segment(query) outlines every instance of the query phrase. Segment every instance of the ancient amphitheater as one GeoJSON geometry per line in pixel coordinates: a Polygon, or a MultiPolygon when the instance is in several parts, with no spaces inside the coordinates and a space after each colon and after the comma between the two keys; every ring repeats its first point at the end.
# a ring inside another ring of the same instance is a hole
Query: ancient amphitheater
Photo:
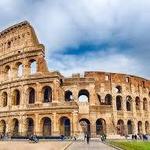
{"type": "Polygon", "coordinates": [[[68,136],[81,135],[86,132],[90,133],[93,138],[103,133],[110,135],[119,135],[143,133],[150,133],[150,81],[140,77],[124,74],[101,72],[85,72],[83,77],[79,74],[73,74],[72,77],[65,77],[60,73],[56,71],[49,71],[45,59],[45,50],[43,45],[39,43],[38,39],[32,26],[26,21],[25,21],[8,28],[1,32],[0,33],[0,112],[0,133],[7,134],[15,136],[20,135],[27,135],[34,134],[43,136],[56,135],[60,135],[62,134],[68,136]]]}

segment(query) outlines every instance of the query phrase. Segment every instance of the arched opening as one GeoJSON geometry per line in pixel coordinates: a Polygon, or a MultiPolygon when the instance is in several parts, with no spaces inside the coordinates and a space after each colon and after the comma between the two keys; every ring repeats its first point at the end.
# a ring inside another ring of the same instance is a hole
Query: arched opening
{"type": "Polygon", "coordinates": [[[80,90],[78,94],[78,98],[79,102],[89,102],[89,92],[87,90],[83,89],[81,90],[80,90]]]}
{"type": "Polygon", "coordinates": [[[127,124],[128,134],[133,134],[133,124],[131,120],[128,120],[127,124]]]}
{"type": "Polygon", "coordinates": [[[147,121],[145,121],[145,130],[146,134],[149,134],[150,133],[149,128],[149,122],[147,121]]]}
{"type": "Polygon", "coordinates": [[[115,87],[117,88],[115,89],[116,91],[116,93],[122,93],[122,87],[119,85],[115,87]]]}
{"type": "Polygon", "coordinates": [[[2,95],[2,107],[6,107],[7,106],[7,102],[8,96],[6,92],[3,92],[2,95]]]}
{"type": "Polygon", "coordinates": [[[51,134],[51,119],[47,117],[43,117],[45,118],[42,118],[42,132],[43,136],[50,136],[51,134]]]}
{"type": "Polygon", "coordinates": [[[18,62],[16,65],[17,77],[21,77],[23,74],[23,66],[21,62],[18,62]]]}
{"type": "Polygon", "coordinates": [[[13,118],[12,125],[12,135],[14,136],[18,136],[19,134],[19,121],[15,118],[14,120],[13,118]]]}
{"type": "Polygon", "coordinates": [[[117,96],[116,99],[116,106],[117,110],[122,110],[122,97],[121,96],[117,96]]]}
{"type": "Polygon", "coordinates": [[[26,121],[26,134],[27,136],[35,134],[34,133],[34,122],[32,118],[27,118],[26,121]]]}
{"type": "Polygon", "coordinates": [[[43,101],[44,103],[51,102],[52,102],[52,91],[51,87],[47,86],[43,87],[43,91],[42,89],[43,93],[43,101]]]}
{"type": "Polygon", "coordinates": [[[111,105],[112,103],[112,96],[109,94],[108,93],[105,97],[105,104],[107,105],[111,105]]]}
{"type": "Polygon", "coordinates": [[[71,127],[70,123],[70,119],[66,117],[61,117],[60,120],[60,134],[66,136],[70,136],[71,132],[71,130],[70,125],[71,127]]]}
{"type": "Polygon", "coordinates": [[[7,65],[4,70],[4,75],[5,79],[10,79],[11,75],[11,71],[10,66],[7,65]]]}
{"type": "Polygon", "coordinates": [[[14,90],[13,95],[13,105],[20,105],[20,91],[18,90],[14,90]]]}
{"type": "Polygon", "coordinates": [[[135,100],[136,106],[136,110],[140,110],[140,98],[138,97],[137,96],[135,100]]]}
{"type": "Polygon", "coordinates": [[[65,101],[71,101],[73,99],[73,95],[71,91],[67,90],[69,91],[65,91],[65,101]]]}
{"type": "Polygon", "coordinates": [[[104,119],[100,118],[101,119],[97,119],[96,124],[96,134],[99,135],[106,134],[106,121],[104,119]]]}
{"type": "Polygon", "coordinates": [[[36,60],[33,59],[29,61],[30,73],[31,75],[36,73],[37,71],[37,65],[36,60]]]}
{"type": "Polygon", "coordinates": [[[142,128],[142,122],[140,121],[138,121],[138,134],[142,134],[143,133],[142,128]]]}
{"type": "Polygon", "coordinates": [[[84,135],[89,134],[90,135],[91,134],[90,130],[91,132],[90,127],[90,121],[88,119],[84,118],[82,119],[79,120],[79,121],[82,131],[84,134],[84,135]]]}
{"type": "Polygon", "coordinates": [[[31,104],[35,103],[35,92],[34,88],[29,87],[31,88],[28,89],[29,95],[29,102],[28,100],[29,104],[31,104]]]}
{"type": "Polygon", "coordinates": [[[120,119],[119,121],[118,119],[117,126],[117,134],[122,135],[126,134],[125,133],[125,130],[124,121],[120,119]]]}
{"type": "Polygon", "coordinates": [[[147,110],[148,105],[147,107],[148,104],[146,103],[148,103],[146,98],[144,98],[143,101],[143,110],[147,111],[148,109],[147,110]]]}
{"type": "Polygon", "coordinates": [[[126,109],[127,111],[131,111],[132,110],[131,105],[132,98],[129,96],[127,96],[126,99],[126,109]]]}
{"type": "Polygon", "coordinates": [[[5,135],[6,133],[6,122],[3,120],[1,120],[0,123],[0,134],[1,134],[5,135]]]}

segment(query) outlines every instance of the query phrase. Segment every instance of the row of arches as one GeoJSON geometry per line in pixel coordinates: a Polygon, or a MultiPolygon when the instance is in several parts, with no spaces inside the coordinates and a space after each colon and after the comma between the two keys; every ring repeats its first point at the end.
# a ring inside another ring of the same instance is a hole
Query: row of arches
{"type": "MultiPolygon", "coordinates": [[[[42,98],[44,103],[51,102],[52,102],[52,90],[50,86],[44,86],[42,89],[42,98]]],[[[36,92],[34,88],[33,87],[29,87],[27,90],[27,103],[30,104],[34,104],[36,99],[36,92]]],[[[16,88],[13,92],[12,97],[12,103],[10,104],[15,105],[20,105],[21,97],[21,92],[17,89],[16,88]]],[[[2,98],[1,105],[2,107],[6,107],[8,103],[8,96],[7,92],[3,92],[2,94],[2,98]]]]}
{"type": "Polygon", "coordinates": [[[143,127],[142,127],[144,123],[145,129],[145,133],[148,134],[150,133],[150,126],[148,121],[145,121],[143,124],[142,121],[138,121],[137,124],[134,124],[133,121],[129,120],[127,121],[127,125],[125,125],[123,120],[119,119],[121,120],[118,120],[117,125],[117,134],[124,135],[126,134],[126,131],[128,135],[129,134],[133,134],[134,127],[137,125],[138,133],[141,134],[143,133],[143,127]],[[127,126],[127,131],[125,129],[126,129],[127,126]]]}
{"type": "MultiPolygon", "coordinates": [[[[24,67],[25,65],[21,62],[17,62],[12,68],[10,65],[6,65],[4,69],[4,75],[5,79],[10,79],[12,76],[13,74],[13,77],[20,77],[24,75],[24,73],[25,67],[24,67]]],[[[30,59],[32,60],[29,60],[27,67],[28,65],[28,68],[29,74],[33,74],[37,72],[37,63],[35,59],[30,59]]]]}
{"type": "MultiPolygon", "coordinates": [[[[126,99],[126,110],[128,111],[132,111],[133,107],[133,100],[131,96],[127,96],[126,99]]],[[[122,96],[118,95],[117,97],[116,95],[116,109],[118,110],[122,110],[123,108],[123,101],[122,96]]],[[[136,97],[135,100],[135,106],[136,110],[140,110],[141,104],[140,98],[138,97],[136,97]]],[[[148,109],[148,100],[145,98],[143,98],[143,110],[147,111],[148,109]]]]}
{"type": "MultiPolygon", "coordinates": [[[[14,118],[12,121],[11,126],[11,131],[10,131],[12,136],[16,136],[20,134],[29,135],[37,133],[35,130],[35,123],[33,119],[31,118],[27,118],[25,121],[25,133],[20,133],[19,127],[20,129],[20,124],[18,119],[14,118]]],[[[134,121],[128,120],[126,125],[125,125],[123,120],[119,119],[121,120],[118,120],[116,130],[117,128],[117,134],[122,135],[128,134],[132,134],[134,133],[134,129],[136,125],[132,122],[134,121]]],[[[71,122],[69,118],[65,116],[62,116],[59,120],[59,125],[60,135],[70,136],[71,134],[71,122]]],[[[48,117],[43,117],[40,121],[40,134],[42,134],[44,136],[48,136],[52,135],[52,122],[50,118],[48,117]]],[[[107,127],[106,122],[103,118],[100,118],[96,120],[95,124],[96,130],[96,135],[100,135],[104,133],[106,134],[107,132],[106,125],[107,127]]],[[[85,118],[83,118],[79,120],[80,127],[82,130],[81,132],[85,134],[91,134],[91,124],[89,120],[85,118]]],[[[147,134],[150,133],[150,128],[149,123],[148,121],[142,122],[143,121],[138,121],[137,124],[138,133],[141,134],[143,133],[143,129],[142,127],[144,123],[145,128],[145,131],[147,134]]],[[[6,125],[7,127],[5,120],[1,120],[0,123],[0,133],[6,134],[6,125]]]]}

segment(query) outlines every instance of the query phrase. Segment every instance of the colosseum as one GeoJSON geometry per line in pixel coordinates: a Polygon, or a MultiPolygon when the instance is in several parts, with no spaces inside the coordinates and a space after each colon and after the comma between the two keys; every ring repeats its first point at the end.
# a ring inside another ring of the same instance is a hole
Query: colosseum
{"type": "Polygon", "coordinates": [[[8,134],[12,136],[24,136],[32,134],[35,134],[39,136],[57,136],[61,135],[70,136],[81,136],[86,133],[90,133],[91,137],[97,137],[101,134],[105,133],[109,136],[119,136],[129,134],[150,134],[150,80],[135,76],[125,74],[94,71],[85,72],[84,75],[74,74],[70,77],[66,77],[57,71],[49,71],[45,59],[45,49],[43,44],[40,44],[33,28],[27,21],[25,21],[12,26],[0,32],[0,114],[0,134],[8,134]]]}

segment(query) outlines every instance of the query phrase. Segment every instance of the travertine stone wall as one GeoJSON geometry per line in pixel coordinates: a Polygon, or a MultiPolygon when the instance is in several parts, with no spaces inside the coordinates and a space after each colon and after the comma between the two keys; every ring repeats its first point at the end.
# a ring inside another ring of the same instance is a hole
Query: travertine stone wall
{"type": "Polygon", "coordinates": [[[27,21],[26,21],[10,27],[0,33],[0,134],[6,134],[15,135],[13,136],[34,134],[41,135],[58,135],[63,134],[67,136],[72,135],[77,135],[79,136],[88,133],[95,137],[103,133],[110,135],[119,135],[143,133],[150,133],[150,81],[146,79],[135,76],[117,73],[95,72],[86,72],[81,78],[80,74],[75,74],[71,77],[66,78],[58,72],[49,72],[47,66],[45,59],[45,53],[44,46],[39,43],[33,28],[27,21]]]}

